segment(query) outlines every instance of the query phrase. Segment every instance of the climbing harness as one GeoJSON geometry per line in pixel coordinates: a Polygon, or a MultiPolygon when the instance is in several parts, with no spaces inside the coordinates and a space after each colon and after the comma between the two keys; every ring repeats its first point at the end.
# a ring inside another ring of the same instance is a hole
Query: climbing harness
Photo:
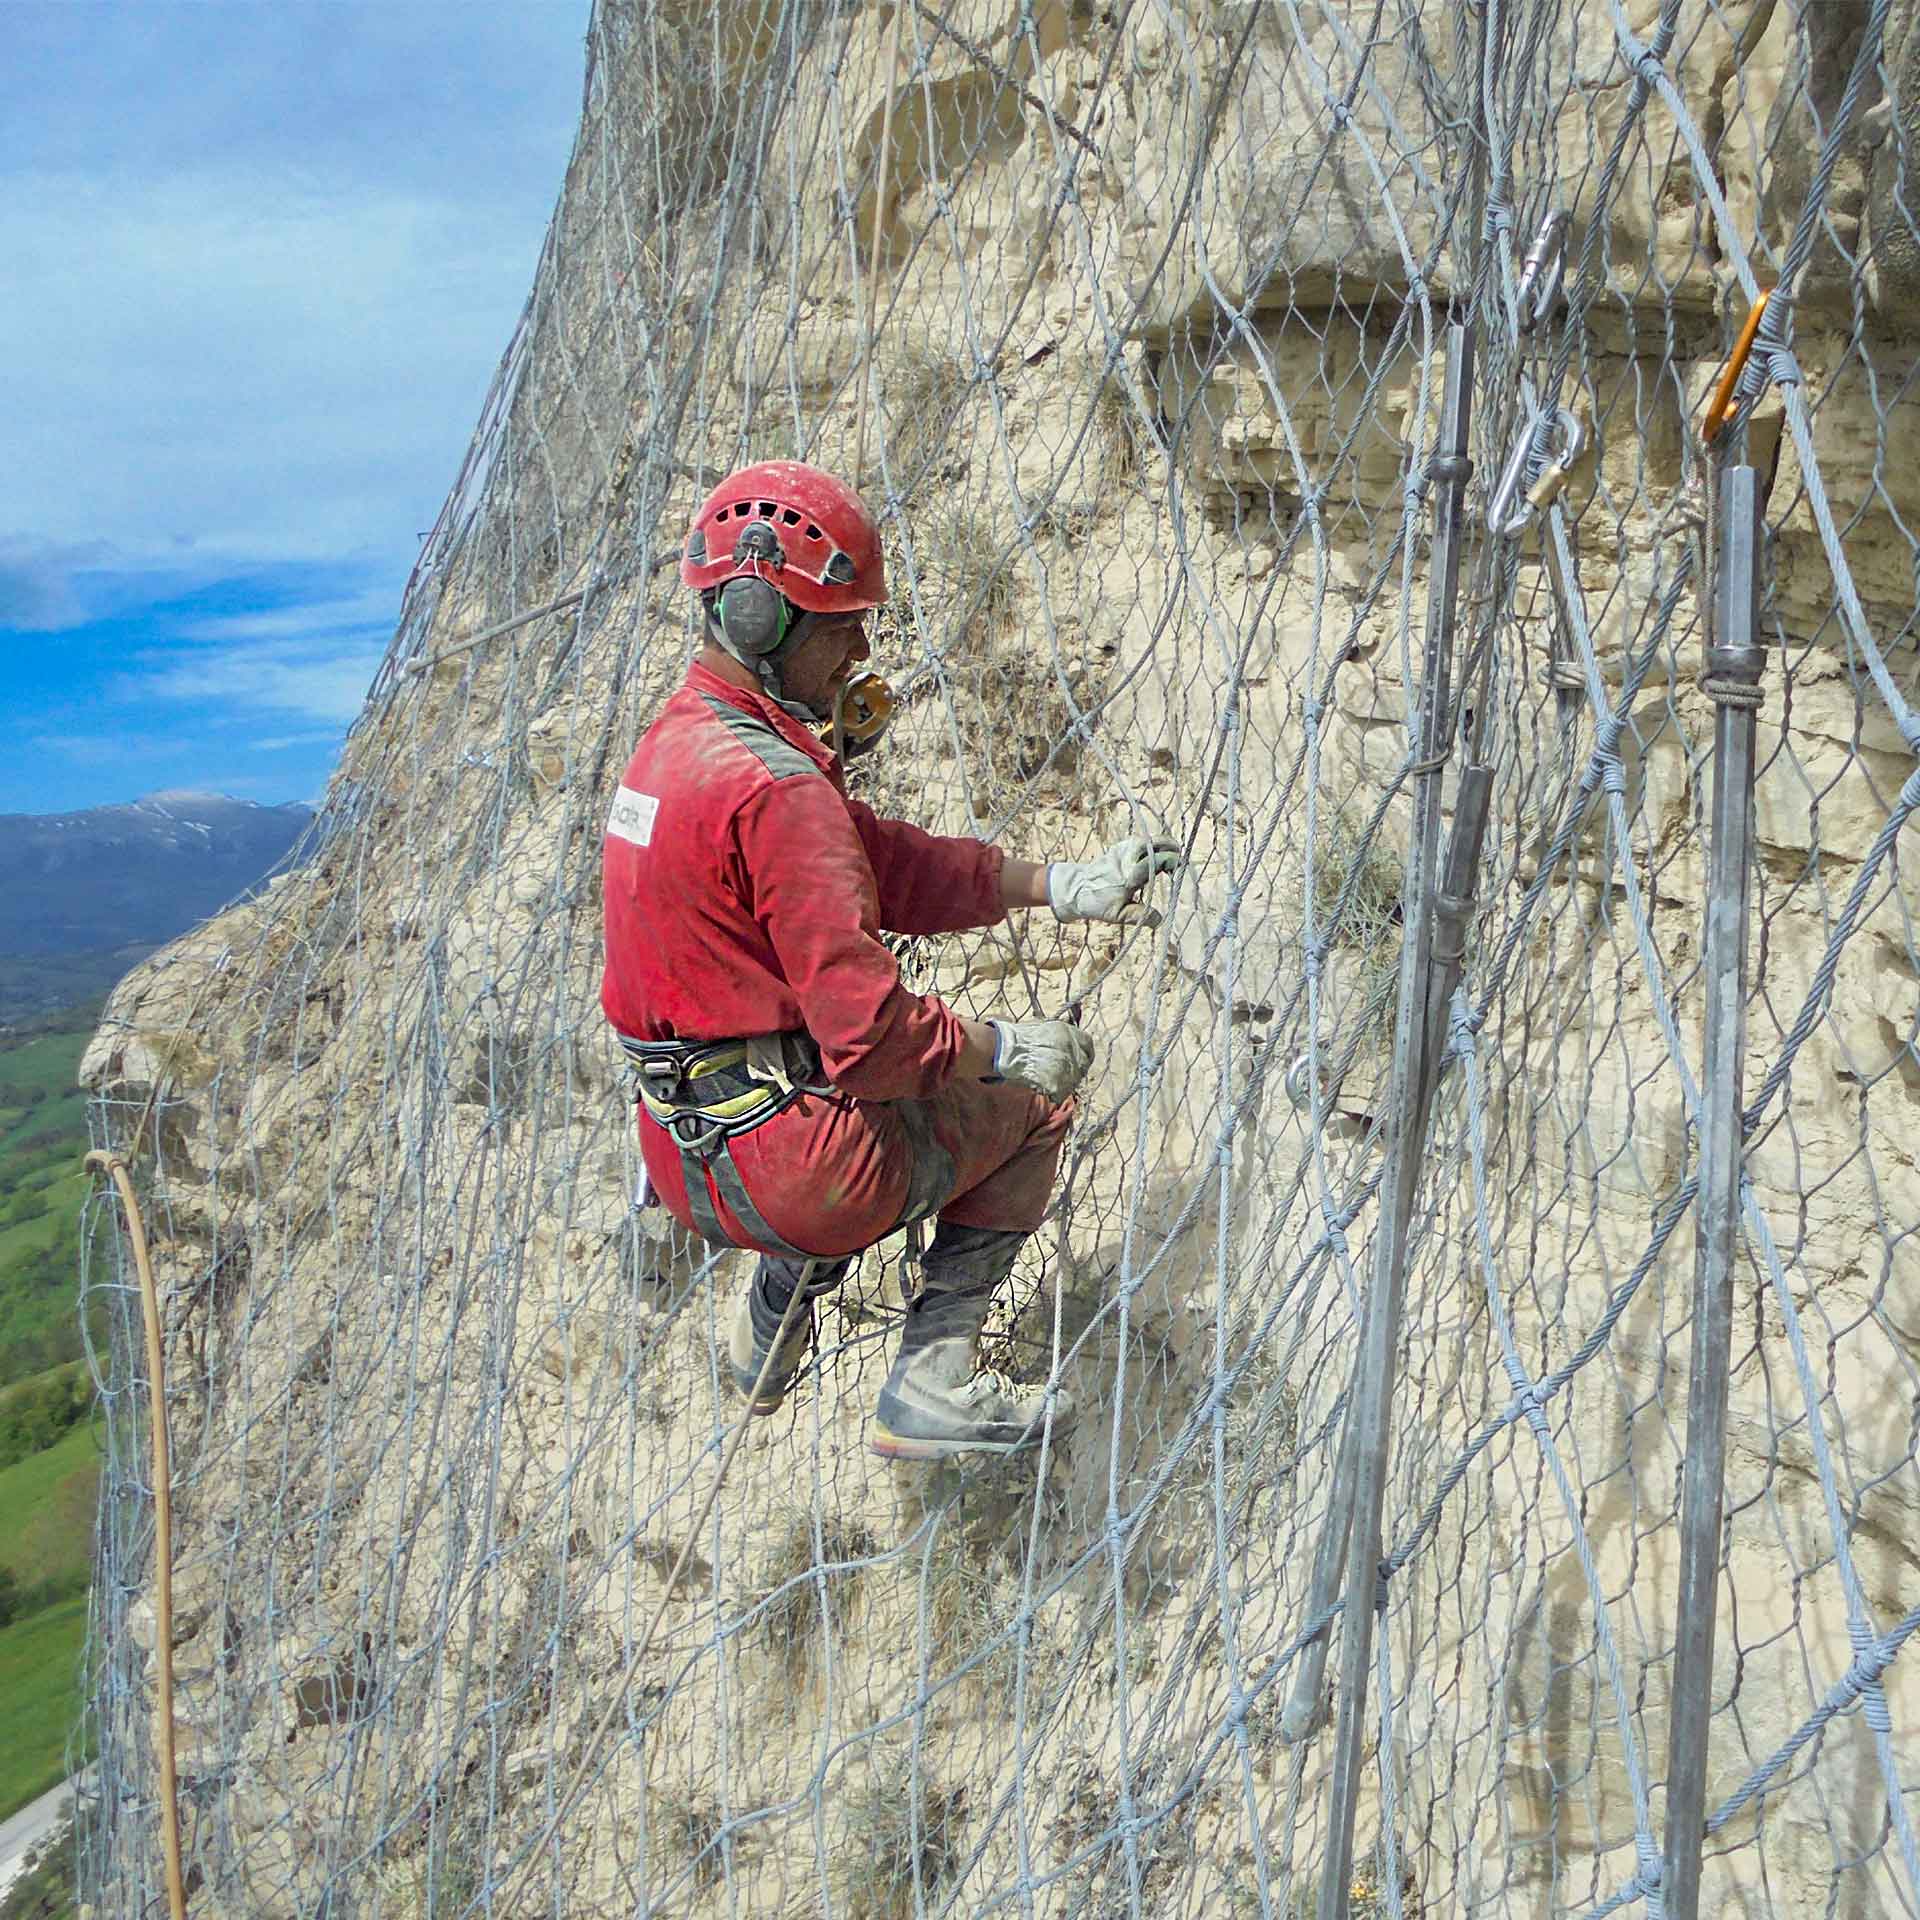
{"type": "Polygon", "coordinates": [[[733,1142],[791,1108],[801,1097],[835,1093],[823,1078],[818,1048],[804,1031],[711,1042],[645,1041],[619,1036],[635,1077],[637,1101],[679,1150],[692,1225],[703,1239],[718,1245],[738,1245],[720,1222],[716,1201],[723,1201],[758,1247],[803,1262],[817,1257],[792,1246],[770,1227],[748,1193],[730,1151],[733,1142]]]}

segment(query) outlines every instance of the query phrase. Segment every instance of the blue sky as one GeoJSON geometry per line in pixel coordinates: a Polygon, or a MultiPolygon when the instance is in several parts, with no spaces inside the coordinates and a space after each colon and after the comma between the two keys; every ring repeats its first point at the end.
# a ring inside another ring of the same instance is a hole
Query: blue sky
{"type": "Polygon", "coordinates": [[[0,812],[46,812],[124,801],[158,789],[198,788],[271,801],[317,798],[391,633],[409,566],[449,487],[525,295],[569,153],[581,95],[588,0],[0,0],[0,260],[5,459],[0,459],[0,812]]]}

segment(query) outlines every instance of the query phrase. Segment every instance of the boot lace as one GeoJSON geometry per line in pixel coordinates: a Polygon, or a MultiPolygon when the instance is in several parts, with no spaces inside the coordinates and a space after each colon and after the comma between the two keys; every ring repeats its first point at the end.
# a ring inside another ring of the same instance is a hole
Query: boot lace
{"type": "Polygon", "coordinates": [[[1003,1371],[993,1367],[979,1366],[969,1381],[966,1390],[969,1400],[981,1400],[992,1394],[1004,1400],[1017,1402],[1029,1398],[1039,1398],[1044,1390],[1040,1387],[1018,1383],[1003,1371]]]}

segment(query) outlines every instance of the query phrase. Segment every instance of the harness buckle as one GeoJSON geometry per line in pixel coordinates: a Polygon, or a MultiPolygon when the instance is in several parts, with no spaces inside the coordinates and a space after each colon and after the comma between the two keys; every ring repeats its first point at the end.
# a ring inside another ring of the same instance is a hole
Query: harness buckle
{"type": "Polygon", "coordinates": [[[650,1090],[663,1099],[670,1099],[681,1093],[685,1077],[683,1062],[672,1057],[655,1055],[639,1058],[636,1062],[636,1069],[650,1090]]]}

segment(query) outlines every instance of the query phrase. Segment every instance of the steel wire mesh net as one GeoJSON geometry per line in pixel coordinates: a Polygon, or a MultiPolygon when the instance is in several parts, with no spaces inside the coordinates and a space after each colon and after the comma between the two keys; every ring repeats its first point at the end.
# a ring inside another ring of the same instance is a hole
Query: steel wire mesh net
{"type": "MultiPolygon", "coordinates": [[[[1714,1913],[1911,1914],[1920,1898],[1911,1810],[1920,1312],[1920,948],[1909,859],[1920,589],[1913,8],[1851,0],[1149,0],[822,6],[599,0],[589,26],[583,122],[531,296],[300,869],[149,962],[117,992],[88,1060],[98,1143],[132,1155],[161,1279],[174,1475],[176,1728],[190,1910],[209,1915],[1304,1915],[1352,1826],[1335,1909],[1391,1916],[1659,1911],[1667,1830],[1703,1080],[1703,921],[1718,695],[1700,684],[1725,461],[1757,469],[1765,503],[1745,1113],[1701,1898],[1714,1913]],[[693,503],[733,464],[780,454],[854,473],[883,514],[894,593],[874,645],[901,708],[850,784],[878,809],[1043,858],[1164,833],[1186,854],[1156,921],[1087,930],[1037,915],[970,935],[896,941],[905,978],[974,1016],[1076,1013],[1100,1043],[1050,1212],[988,1333],[989,1359],[1080,1403],[1037,1457],[907,1469],[862,1445],[902,1299],[902,1240],[883,1241],[828,1304],[800,1391],[750,1435],[700,1522],[738,1406],[724,1377],[724,1321],[747,1271],[638,1209],[631,1095],[599,1008],[599,839],[620,766],[687,661],[695,626],[674,566],[693,503]],[[1361,1349],[1394,1140],[1412,1100],[1395,1058],[1422,790],[1452,819],[1474,728],[1492,771],[1491,812],[1408,1221],[1404,1317],[1384,1381],[1361,1349]],[[1476,342],[1449,758],[1424,760],[1418,728],[1450,318],[1476,342]],[[1356,1687],[1345,1576],[1316,1594],[1315,1557],[1354,1481],[1342,1430],[1389,1386],[1376,1630],[1356,1687]],[[1561,408],[1590,434],[1556,500],[1491,533],[1486,509],[1517,442],[1522,493],[1556,456],[1561,408]],[[1778,286],[1733,423],[1707,448],[1701,406],[1755,294],[1778,286]],[[1547,213],[1570,215],[1560,297],[1524,306],[1520,257],[1547,213]],[[1356,1769],[1334,1765],[1339,1713],[1356,1716],[1356,1769]]],[[[112,1310],[97,1364],[109,1447],[91,1653],[98,1780],[81,1825],[92,1912],[147,1914],[159,1893],[153,1527],[138,1303],[122,1238],[96,1208],[83,1287],[112,1310]]]]}

